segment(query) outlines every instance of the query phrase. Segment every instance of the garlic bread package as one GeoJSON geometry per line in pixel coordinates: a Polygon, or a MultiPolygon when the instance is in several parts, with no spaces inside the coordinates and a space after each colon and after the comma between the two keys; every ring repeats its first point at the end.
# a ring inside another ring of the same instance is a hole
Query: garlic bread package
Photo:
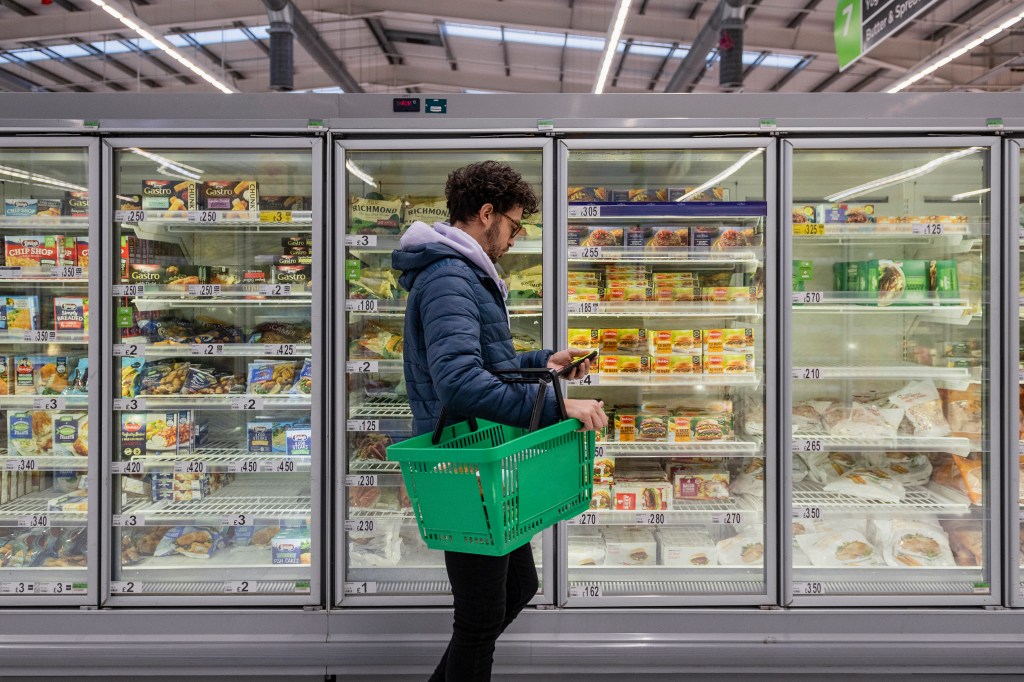
{"type": "Polygon", "coordinates": [[[853,468],[842,474],[838,479],[828,483],[823,487],[826,492],[842,493],[863,499],[893,503],[902,501],[906,496],[906,490],[903,484],[893,479],[884,471],[879,468],[853,468]]]}
{"type": "Polygon", "coordinates": [[[906,566],[915,567],[951,567],[956,565],[947,535],[939,526],[915,520],[897,519],[875,519],[871,521],[873,536],[880,547],[886,564],[896,567],[906,566]]]}
{"type": "Polygon", "coordinates": [[[718,542],[715,547],[719,564],[729,566],[759,566],[763,564],[764,549],[763,530],[762,526],[749,526],[736,535],[718,542]]]}
{"type": "Polygon", "coordinates": [[[950,435],[950,428],[943,411],[943,404],[935,385],[931,380],[910,382],[898,391],[889,396],[890,403],[905,410],[905,416],[912,427],[914,436],[923,437],[942,437],[950,435]]]}
{"type": "Polygon", "coordinates": [[[870,543],[863,533],[852,529],[799,535],[795,538],[799,547],[807,556],[814,567],[855,567],[883,565],[883,560],[875,546],[870,543]]]}

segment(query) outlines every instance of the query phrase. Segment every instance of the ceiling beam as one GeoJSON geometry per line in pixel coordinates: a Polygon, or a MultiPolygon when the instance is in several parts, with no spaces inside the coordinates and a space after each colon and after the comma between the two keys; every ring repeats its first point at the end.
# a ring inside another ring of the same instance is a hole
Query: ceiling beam
{"type": "Polygon", "coordinates": [[[930,42],[939,41],[957,29],[964,26],[972,19],[1000,1],[998,0],[976,0],[964,11],[948,22],[925,37],[925,40],[930,42]]]}
{"type": "Polygon", "coordinates": [[[439,19],[435,21],[447,57],[452,71],[456,71],[458,67],[454,54],[447,36],[447,31],[446,24],[444,20],[439,19]]]}
{"type": "Polygon", "coordinates": [[[136,70],[121,62],[112,56],[105,53],[85,41],[78,39],[72,39],[71,43],[79,47],[106,64],[126,75],[136,79],[141,83],[150,88],[158,88],[162,87],[159,82],[150,78],[143,76],[136,70]]]}
{"type": "Polygon", "coordinates": [[[74,3],[69,0],[54,0],[55,3],[66,10],[72,12],[82,12],[81,8],[74,3]]]}
{"type": "Polygon", "coordinates": [[[26,61],[7,51],[0,51],[0,56],[8,62],[21,67],[35,74],[43,77],[61,86],[63,86],[75,92],[92,92],[89,88],[77,84],[52,71],[47,69],[32,61],[26,61]]]}
{"type": "Polygon", "coordinates": [[[678,43],[673,42],[670,49],[661,61],[655,72],[648,83],[647,90],[652,91],[656,88],[657,84],[660,80],[670,60],[672,55],[679,47],[678,43]]]}
{"type": "Polygon", "coordinates": [[[770,92],[777,92],[796,76],[800,73],[814,60],[814,56],[810,55],[805,55],[802,60],[775,82],[769,89],[770,92]]]}
{"type": "Polygon", "coordinates": [[[118,33],[114,33],[113,36],[118,42],[127,47],[136,55],[161,69],[166,74],[172,76],[184,84],[191,85],[195,83],[195,80],[188,76],[179,72],[169,64],[164,61],[151,51],[147,51],[140,48],[133,39],[126,38],[123,34],[118,33]]]}
{"type": "Polygon", "coordinates": [[[370,30],[374,37],[379,47],[384,54],[389,64],[396,64],[400,65],[404,64],[404,59],[391,39],[385,30],[382,22],[379,17],[369,17],[364,20],[366,25],[370,30]]]}
{"type": "Polygon", "coordinates": [[[269,56],[270,52],[269,46],[256,36],[254,32],[242,21],[234,21],[233,27],[237,28],[248,38],[250,42],[258,48],[265,56],[269,56]]]}
{"type": "MultiPolygon", "coordinates": [[[[545,0],[524,0],[514,3],[467,2],[463,0],[435,0],[428,5],[419,0],[351,0],[343,4],[345,12],[328,12],[321,0],[292,0],[295,6],[304,11],[341,19],[368,14],[390,13],[401,18],[433,21],[439,18],[451,21],[602,37],[607,34],[607,18],[604,12],[575,12],[564,6],[553,5],[545,0]],[[542,22],[529,22],[530,17],[544,18],[542,22]]],[[[88,27],[88,35],[97,35],[124,28],[100,9],[85,12],[47,17],[25,17],[0,24],[0,40],[50,39],[62,36],[83,36],[83,27],[88,27]]],[[[706,22],[695,19],[681,19],[673,9],[660,9],[652,3],[644,16],[630,15],[623,35],[641,41],[690,44],[706,22]]],[[[835,57],[832,32],[802,32],[797,29],[777,29],[749,33],[745,38],[746,49],[803,53],[835,57]]],[[[190,11],[190,27],[222,27],[240,19],[250,25],[261,25],[266,22],[265,16],[254,12],[254,4],[248,0],[220,0],[216,2],[197,3],[190,11]]],[[[910,66],[934,50],[934,43],[902,37],[885,41],[862,60],[895,68],[910,66]]],[[[137,7],[139,16],[158,31],[181,24],[181,12],[164,4],[137,7]]]]}
{"type": "Polygon", "coordinates": [[[127,88],[116,82],[107,81],[101,74],[72,59],[66,57],[54,51],[48,47],[40,43],[34,41],[30,41],[24,44],[33,49],[40,51],[69,69],[74,71],[97,83],[102,84],[114,91],[119,92],[127,91],[127,88]]]}
{"type": "Polygon", "coordinates": [[[504,72],[506,77],[510,77],[511,74],[508,44],[505,38],[505,27],[501,26],[501,44],[504,67],[504,72]]]}
{"type": "Polygon", "coordinates": [[[847,92],[860,92],[865,87],[879,78],[887,74],[888,70],[884,68],[879,68],[866,76],[849,88],[848,87],[847,92]]]}
{"type": "Polygon", "coordinates": [[[624,49],[622,54],[618,61],[617,67],[612,79],[611,87],[617,87],[618,79],[623,69],[626,58],[628,55],[633,43],[633,38],[627,38],[625,42],[624,49]]]}
{"type": "Polygon", "coordinates": [[[213,65],[218,67],[224,72],[236,80],[244,80],[246,76],[226,62],[222,56],[218,55],[207,46],[202,44],[192,36],[190,30],[180,27],[170,29],[169,34],[178,35],[184,39],[190,46],[208,59],[213,65]]]}
{"type": "Polygon", "coordinates": [[[787,29],[794,29],[798,28],[811,12],[815,10],[821,2],[823,0],[809,0],[805,6],[794,15],[786,25],[787,29]]]}
{"type": "Polygon", "coordinates": [[[0,67],[0,90],[4,90],[10,92],[48,92],[49,89],[41,86],[37,83],[12,73],[0,67]]]}
{"type": "Polygon", "coordinates": [[[31,16],[37,16],[37,13],[31,10],[14,0],[0,0],[0,4],[7,7],[22,17],[31,16]]]}

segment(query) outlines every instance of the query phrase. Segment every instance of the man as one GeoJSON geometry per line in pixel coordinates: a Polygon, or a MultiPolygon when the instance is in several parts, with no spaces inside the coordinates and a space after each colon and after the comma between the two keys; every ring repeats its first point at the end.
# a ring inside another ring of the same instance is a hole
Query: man
{"type": "MultiPolygon", "coordinates": [[[[524,217],[537,211],[538,201],[531,187],[508,165],[490,160],[460,168],[449,175],[445,190],[451,224],[415,222],[410,226],[393,255],[393,267],[401,271],[400,284],[409,291],[404,334],[404,371],[417,435],[432,431],[443,404],[448,407],[450,424],[471,416],[514,426],[528,426],[539,385],[502,383],[489,369],[544,367],[561,368],[587,351],[574,349],[515,353],[511,338],[510,319],[505,303],[507,290],[494,265],[514,244],[524,217]]],[[[431,680],[474,682],[489,680],[496,639],[533,597],[539,584],[529,542],[505,556],[495,557],[445,551],[445,560],[454,598],[454,626],[451,641],[431,680]]],[[[608,423],[599,401],[566,399],[566,411],[588,430],[604,428],[608,423]]],[[[541,426],[553,424],[559,419],[552,389],[548,388],[541,426]]],[[[572,378],[583,377],[590,369],[586,361],[573,372],[572,378]]]]}

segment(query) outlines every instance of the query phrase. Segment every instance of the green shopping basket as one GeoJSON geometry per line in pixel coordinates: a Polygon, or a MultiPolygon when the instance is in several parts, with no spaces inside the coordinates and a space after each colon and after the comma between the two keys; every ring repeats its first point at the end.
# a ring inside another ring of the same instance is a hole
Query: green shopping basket
{"type": "Polygon", "coordinates": [[[556,371],[545,369],[493,370],[504,381],[512,383],[540,383],[529,430],[475,419],[444,428],[448,409],[443,408],[435,432],[415,437],[387,447],[387,459],[399,462],[423,541],[432,549],[501,556],[529,542],[534,535],[557,522],[577,515],[588,509],[592,494],[595,432],[580,432],[580,420],[567,418],[556,371]],[[563,421],[537,430],[548,382],[552,385],[563,421]]]}

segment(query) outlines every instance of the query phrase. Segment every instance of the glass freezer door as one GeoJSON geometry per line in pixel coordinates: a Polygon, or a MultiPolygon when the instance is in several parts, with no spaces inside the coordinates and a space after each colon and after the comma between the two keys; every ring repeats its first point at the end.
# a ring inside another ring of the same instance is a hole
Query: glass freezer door
{"type": "MultiPolygon", "coordinates": [[[[336,153],[337,204],[335,209],[342,236],[336,240],[336,259],[345,266],[335,270],[340,301],[335,309],[344,310],[344,323],[337,325],[337,394],[341,402],[336,441],[339,530],[339,588],[336,597],[347,605],[451,603],[443,553],[427,549],[420,535],[398,465],[386,460],[386,446],[412,436],[411,413],[407,398],[402,361],[403,328],[407,293],[398,283],[399,273],[391,269],[392,251],[399,248],[402,234],[415,220],[430,224],[449,221],[444,189],[449,173],[468,164],[487,160],[504,161],[520,172],[537,194],[542,210],[522,221],[525,229],[496,267],[508,285],[512,339],[517,351],[552,347],[553,334],[545,327],[547,299],[542,295],[549,287],[551,253],[544,239],[551,210],[547,181],[551,143],[544,140],[509,142],[447,140],[442,142],[346,142],[336,153]]],[[[537,603],[552,603],[551,532],[547,531],[531,541],[541,585],[537,603]]]]}
{"type": "Polygon", "coordinates": [[[598,438],[591,510],[561,525],[568,606],[774,603],[774,515],[775,458],[766,435],[765,385],[772,374],[774,332],[767,316],[774,294],[765,299],[765,267],[774,244],[774,190],[767,171],[774,166],[774,145],[765,139],[691,142],[685,147],[666,141],[565,142],[561,194],[567,201],[561,239],[567,254],[567,303],[561,331],[570,346],[600,351],[593,375],[569,383],[568,397],[602,399],[611,422],[598,438]]]}
{"type": "Polygon", "coordinates": [[[1024,478],[1021,474],[1024,467],[1024,351],[1021,346],[1024,326],[1024,278],[1021,274],[1021,255],[1024,251],[1024,213],[1021,209],[1024,188],[1021,171],[1024,159],[1021,154],[1021,141],[1017,139],[1008,141],[1007,148],[1008,158],[1005,166],[1008,170],[1006,214],[1008,218],[1004,233],[1010,243],[1016,242],[1016,248],[1006,248],[1008,288],[1017,283],[1018,294],[1009,296],[1005,306],[1010,324],[1006,324],[1008,344],[1004,355],[1007,362],[1006,409],[1007,425],[1006,438],[1008,457],[1007,465],[1009,501],[1007,520],[1007,564],[1008,602],[1014,607],[1024,607],[1024,578],[1021,571],[1024,566],[1024,554],[1021,543],[1024,533],[1024,493],[1021,488],[1024,478]],[[1017,407],[1017,418],[1012,418],[1013,407],[1017,407]],[[1010,362],[1009,357],[1016,357],[1016,363],[1010,362]]]}
{"type": "Polygon", "coordinates": [[[319,191],[322,141],[297,138],[207,142],[160,140],[117,141],[109,150],[112,173],[107,199],[112,226],[106,259],[110,369],[110,494],[111,555],[110,603],[318,604],[320,458],[322,438],[320,414],[323,367],[320,356],[323,255],[319,191]]]}
{"type": "Polygon", "coordinates": [[[89,243],[95,243],[98,209],[95,199],[99,184],[99,143],[66,138],[41,140],[0,138],[0,231],[3,241],[0,269],[0,604],[95,604],[97,485],[98,442],[97,393],[93,380],[98,356],[90,342],[99,336],[89,325],[89,302],[97,294],[97,268],[89,266],[89,243]]]}
{"type": "Polygon", "coordinates": [[[995,603],[1000,570],[995,532],[1000,463],[992,442],[992,382],[995,310],[989,303],[998,283],[990,251],[999,158],[990,141],[793,141],[785,160],[789,175],[787,214],[791,300],[786,302],[789,373],[785,419],[792,432],[787,487],[792,518],[786,529],[792,603],[797,605],[842,604],[873,605],[995,603]]]}

